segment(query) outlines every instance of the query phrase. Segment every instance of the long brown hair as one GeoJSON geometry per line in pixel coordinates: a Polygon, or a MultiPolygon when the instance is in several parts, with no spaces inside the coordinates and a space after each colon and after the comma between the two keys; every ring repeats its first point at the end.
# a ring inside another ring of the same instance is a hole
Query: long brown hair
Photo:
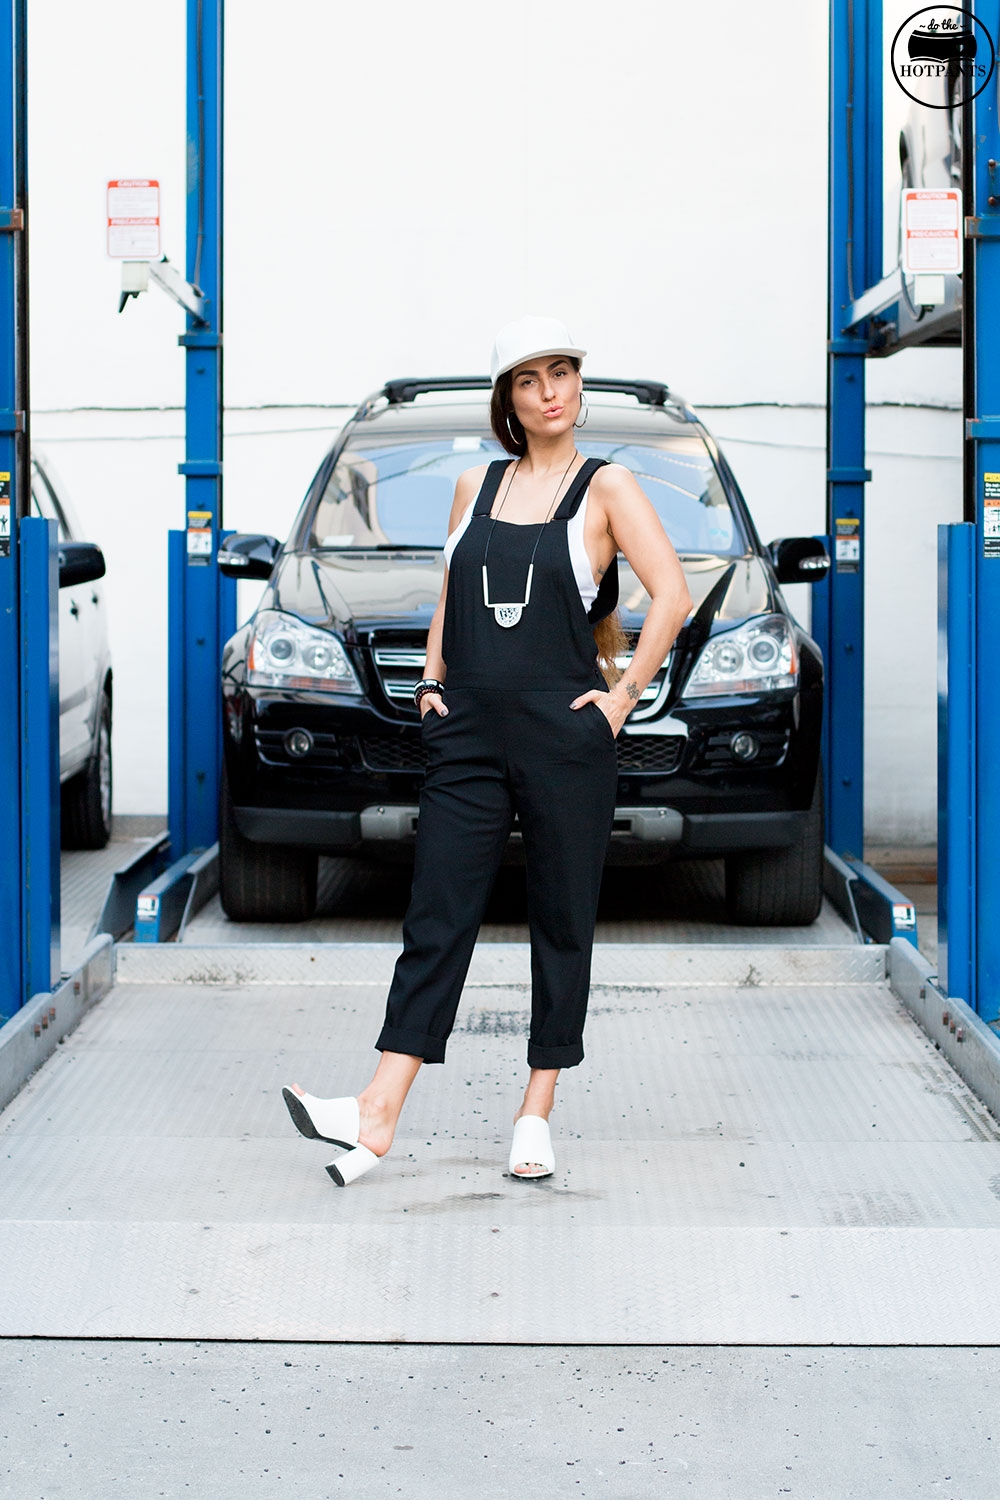
{"type": "MultiPolygon", "coordinates": [[[[526,434],[514,410],[512,395],[513,371],[508,371],[501,375],[493,388],[490,405],[490,420],[493,433],[497,441],[506,452],[520,459],[527,451],[526,434]]],[[[628,652],[630,648],[629,639],[622,625],[620,612],[616,609],[593,628],[597,655],[597,664],[609,687],[613,687],[623,674],[616,664],[616,658],[628,652]]],[[[566,356],[567,361],[579,374],[580,360],[575,356],[566,356]]]]}

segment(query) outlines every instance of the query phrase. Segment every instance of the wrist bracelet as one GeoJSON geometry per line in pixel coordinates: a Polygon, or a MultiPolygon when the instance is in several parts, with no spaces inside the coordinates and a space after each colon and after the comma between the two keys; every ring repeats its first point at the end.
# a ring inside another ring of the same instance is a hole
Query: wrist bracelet
{"type": "Polygon", "coordinates": [[[413,691],[413,697],[415,705],[419,707],[420,702],[423,696],[430,692],[444,693],[444,684],[436,679],[430,678],[425,678],[417,683],[413,691]]]}

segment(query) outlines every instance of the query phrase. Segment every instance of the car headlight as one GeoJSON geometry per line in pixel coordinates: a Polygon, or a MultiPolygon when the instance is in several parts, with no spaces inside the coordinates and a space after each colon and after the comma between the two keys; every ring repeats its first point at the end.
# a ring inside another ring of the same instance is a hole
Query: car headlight
{"type": "Polygon", "coordinates": [[[788,621],[781,615],[770,615],[752,619],[736,629],[715,635],[704,647],[688,680],[684,693],[686,697],[767,691],[795,687],[798,677],[797,654],[788,621]]]}
{"type": "Polygon", "coordinates": [[[283,688],[296,688],[361,694],[362,690],[354,669],[340,641],[328,631],[308,626],[293,616],[275,611],[263,611],[255,620],[251,634],[247,662],[247,680],[249,685],[283,688]]]}

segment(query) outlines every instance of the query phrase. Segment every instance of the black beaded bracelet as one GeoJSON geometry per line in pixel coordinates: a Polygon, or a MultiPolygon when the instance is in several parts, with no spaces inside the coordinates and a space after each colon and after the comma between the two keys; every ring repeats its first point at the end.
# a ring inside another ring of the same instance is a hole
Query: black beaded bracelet
{"type": "Polygon", "coordinates": [[[430,678],[425,678],[416,684],[413,693],[414,704],[418,707],[424,695],[431,692],[443,693],[445,685],[436,679],[430,678]]]}

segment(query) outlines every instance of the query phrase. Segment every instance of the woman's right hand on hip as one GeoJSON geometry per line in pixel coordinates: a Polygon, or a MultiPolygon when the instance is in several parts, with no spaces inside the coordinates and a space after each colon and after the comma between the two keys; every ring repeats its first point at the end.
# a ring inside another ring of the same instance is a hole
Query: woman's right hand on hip
{"type": "Polygon", "coordinates": [[[447,715],[449,711],[440,694],[435,692],[422,694],[420,705],[421,720],[425,717],[428,712],[433,711],[442,717],[447,715]]]}

